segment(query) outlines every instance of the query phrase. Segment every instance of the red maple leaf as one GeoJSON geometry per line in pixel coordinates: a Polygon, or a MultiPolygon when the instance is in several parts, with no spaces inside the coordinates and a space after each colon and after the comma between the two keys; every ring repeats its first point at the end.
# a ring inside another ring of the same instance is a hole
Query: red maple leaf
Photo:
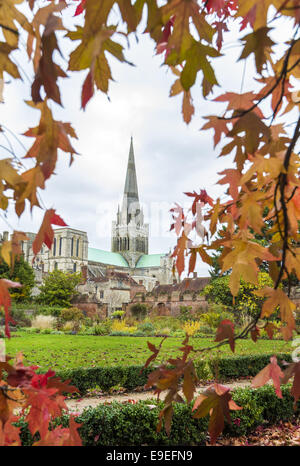
{"type": "Polygon", "coordinates": [[[87,0],[81,0],[80,4],[77,6],[74,16],[76,16],[82,13],[83,13],[85,7],[86,1],[87,0]]]}
{"type": "Polygon", "coordinates": [[[8,289],[11,288],[21,287],[23,286],[19,283],[15,282],[5,279],[0,279],[0,310],[2,306],[4,308],[5,316],[5,334],[9,339],[10,335],[9,322],[15,324],[15,322],[11,317],[9,313],[9,310],[11,306],[11,298],[8,289]]]}
{"type": "Polygon", "coordinates": [[[52,245],[54,237],[54,232],[51,225],[67,226],[61,217],[56,214],[54,209],[48,209],[45,213],[43,221],[41,226],[33,242],[32,246],[33,252],[35,256],[39,252],[44,242],[49,249],[50,249],[52,245]]]}
{"type": "Polygon", "coordinates": [[[89,100],[90,100],[94,93],[94,82],[92,72],[90,71],[87,75],[82,87],[81,102],[81,108],[84,110],[89,100]]]}

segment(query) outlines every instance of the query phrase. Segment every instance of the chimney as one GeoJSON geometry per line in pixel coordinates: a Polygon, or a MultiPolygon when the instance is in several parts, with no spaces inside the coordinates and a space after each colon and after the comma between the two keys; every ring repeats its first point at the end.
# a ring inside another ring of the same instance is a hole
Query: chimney
{"type": "Polygon", "coordinates": [[[197,272],[193,272],[193,278],[197,278],[197,272]]]}

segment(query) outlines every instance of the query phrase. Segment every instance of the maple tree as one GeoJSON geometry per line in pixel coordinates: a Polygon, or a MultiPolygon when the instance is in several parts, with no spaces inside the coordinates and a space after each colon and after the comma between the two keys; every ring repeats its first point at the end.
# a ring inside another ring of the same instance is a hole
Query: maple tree
{"type": "MultiPolygon", "coordinates": [[[[0,207],[4,212],[12,202],[17,215],[21,216],[26,206],[41,208],[40,193],[55,170],[59,150],[70,154],[70,165],[77,154],[70,141],[77,137],[70,123],[55,120],[50,102],[61,105],[61,82],[74,72],[87,70],[81,88],[81,106],[84,110],[97,89],[106,94],[113,79],[109,63],[111,57],[128,64],[120,38],[136,33],[145,12],[146,27],[144,32],[154,41],[156,53],[161,55],[164,66],[170,68],[175,78],[170,91],[170,97],[181,95],[183,120],[188,124],[195,112],[191,90],[200,76],[203,98],[213,95],[215,102],[227,105],[223,114],[206,116],[202,130],[213,130],[214,147],[223,143],[219,156],[234,155],[234,163],[220,173],[219,184],[228,186],[226,200],[212,199],[204,189],[186,194],[193,199],[191,210],[194,219],[190,220],[178,204],[172,211],[174,221],[172,228],[179,237],[173,255],[178,273],[182,274],[188,259],[188,273],[193,272],[198,258],[211,265],[213,251],[222,251],[218,259],[222,273],[229,273],[229,284],[233,299],[238,295],[241,279],[257,286],[261,263],[266,266],[274,285],[255,291],[264,301],[262,311],[236,336],[232,322],[222,321],[217,331],[216,344],[201,351],[208,351],[220,345],[229,343],[232,351],[236,340],[250,333],[254,341],[259,337],[258,324],[272,337],[271,315],[279,309],[282,325],[281,330],[284,340],[291,339],[296,329],[294,315],[295,305],[280,284],[294,276],[300,279],[299,236],[300,204],[299,159],[296,146],[299,137],[300,121],[299,113],[300,93],[293,83],[300,77],[299,0],[133,0],[77,0],[74,21],[69,29],[64,22],[64,14],[73,6],[64,0],[47,2],[46,6],[35,0],[0,0],[0,26],[3,36],[0,42],[0,93],[5,94],[4,75],[19,80],[21,72],[13,57],[16,50],[32,65],[31,101],[27,104],[41,112],[38,126],[26,130],[24,135],[35,140],[23,158],[32,159],[33,167],[26,170],[20,161],[10,158],[0,159],[0,207]],[[241,52],[239,60],[254,59],[257,91],[215,93],[218,85],[214,65],[216,59],[225,53],[226,34],[234,21],[245,34],[240,40],[241,52]],[[56,62],[65,40],[76,42],[65,70],[56,62]],[[285,33],[275,38],[276,24],[283,16],[290,24],[285,33]],[[270,222],[267,244],[257,243],[255,235],[264,236],[266,222],[270,222]],[[120,19],[112,25],[110,13],[116,5],[120,19]],[[290,125],[285,122],[288,113],[295,120],[290,125]],[[199,239],[195,244],[192,236],[195,231],[199,239]],[[21,40],[26,40],[26,49],[21,47],[21,40]],[[28,13],[21,13],[23,5],[28,13]]],[[[192,401],[198,381],[191,356],[194,350],[186,338],[181,349],[183,357],[169,360],[173,369],[162,366],[151,374],[148,383],[156,385],[158,394],[166,390],[165,406],[161,413],[159,429],[164,418],[167,431],[171,428],[172,402],[183,400],[179,392],[181,385],[187,402],[192,401]]],[[[210,415],[210,441],[215,442],[231,409],[239,409],[232,401],[228,390],[216,382],[194,403],[195,416],[210,415]]],[[[281,372],[274,356],[264,372],[254,379],[255,387],[272,378],[280,396],[280,384],[293,377],[292,393],[296,402],[299,397],[299,362],[293,363],[281,372]]],[[[53,225],[66,225],[53,208],[45,211],[43,222],[34,242],[34,254],[38,253],[44,242],[50,248],[53,240],[53,225]]],[[[1,443],[18,443],[16,431],[8,421],[8,404],[1,388],[1,443]]],[[[20,241],[25,240],[24,233],[15,231],[12,240],[4,242],[1,247],[1,255],[12,268],[16,257],[21,254],[20,241]]],[[[9,337],[10,307],[9,288],[21,286],[6,279],[0,279],[0,304],[5,312],[5,331],[9,337]]],[[[69,431],[60,431],[58,436],[62,442],[77,436],[72,422],[69,431]]],[[[43,431],[41,442],[54,442],[55,431],[43,431]]],[[[149,347],[153,353],[152,362],[159,352],[159,348],[149,347]]],[[[23,387],[31,403],[34,398],[29,389],[23,387]]]]}

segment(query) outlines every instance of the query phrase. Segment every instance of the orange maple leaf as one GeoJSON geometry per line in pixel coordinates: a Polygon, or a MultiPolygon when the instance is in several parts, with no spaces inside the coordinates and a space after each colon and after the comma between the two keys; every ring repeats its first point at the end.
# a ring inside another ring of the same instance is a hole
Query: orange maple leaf
{"type": "Polygon", "coordinates": [[[295,303],[292,302],[284,292],[282,289],[275,289],[268,287],[260,290],[255,290],[254,293],[259,296],[267,298],[263,304],[261,314],[261,318],[268,317],[275,311],[278,306],[280,310],[281,321],[287,324],[287,327],[283,327],[285,330],[282,332],[285,340],[291,339],[293,331],[296,327],[293,312],[296,307],[295,303]]]}
{"type": "Polygon", "coordinates": [[[252,381],[252,387],[257,388],[263,386],[272,378],[274,385],[276,393],[279,398],[282,398],[282,393],[280,387],[280,378],[284,375],[282,371],[278,365],[276,356],[270,357],[270,363],[256,375],[252,381]]]}

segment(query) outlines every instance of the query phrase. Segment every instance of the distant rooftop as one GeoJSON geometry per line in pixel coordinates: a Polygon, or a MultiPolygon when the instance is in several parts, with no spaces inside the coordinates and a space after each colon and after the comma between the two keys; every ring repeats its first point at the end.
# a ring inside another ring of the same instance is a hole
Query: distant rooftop
{"type": "Polygon", "coordinates": [[[128,268],[129,266],[127,262],[123,256],[119,253],[112,252],[98,249],[94,248],[88,248],[88,261],[97,262],[105,264],[119,266],[128,268]]]}
{"type": "MultiPolygon", "coordinates": [[[[127,262],[123,256],[119,253],[107,251],[95,248],[88,248],[88,261],[101,263],[109,265],[113,265],[128,268],[129,266],[127,262]]],[[[166,255],[164,254],[150,254],[148,255],[142,255],[138,261],[136,268],[160,267],[160,259],[166,255]]]]}
{"type": "Polygon", "coordinates": [[[146,254],[141,256],[137,263],[136,268],[158,267],[160,266],[160,259],[166,255],[164,254],[150,254],[146,255],[146,254]]]}

